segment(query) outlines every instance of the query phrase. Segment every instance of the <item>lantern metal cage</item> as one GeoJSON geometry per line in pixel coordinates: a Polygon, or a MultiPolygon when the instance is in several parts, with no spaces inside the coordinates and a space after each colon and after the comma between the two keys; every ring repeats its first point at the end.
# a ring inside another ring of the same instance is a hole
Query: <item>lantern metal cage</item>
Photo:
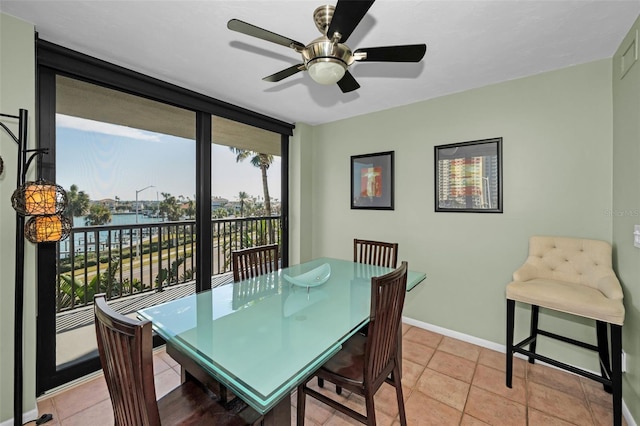
{"type": "Polygon", "coordinates": [[[26,222],[24,230],[25,236],[29,241],[34,243],[49,242],[56,242],[66,238],[71,233],[72,224],[68,217],[59,214],[53,215],[45,215],[33,216],[26,222]]]}
{"type": "Polygon", "coordinates": [[[30,181],[25,183],[16,189],[11,197],[12,205],[15,211],[24,216],[54,215],[61,213],[66,209],[68,202],[66,191],[60,186],[39,178],[36,182],[30,181]]]}

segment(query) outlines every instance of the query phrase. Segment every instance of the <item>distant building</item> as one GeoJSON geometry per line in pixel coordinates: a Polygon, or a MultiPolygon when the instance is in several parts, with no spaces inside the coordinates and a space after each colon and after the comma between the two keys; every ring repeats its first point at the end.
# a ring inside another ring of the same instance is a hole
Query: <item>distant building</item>
{"type": "Polygon", "coordinates": [[[116,204],[117,206],[117,201],[114,199],[102,199],[100,200],[96,200],[92,201],[92,204],[98,204],[102,205],[106,207],[111,211],[115,210],[116,204]]]}
{"type": "Polygon", "coordinates": [[[229,200],[221,197],[212,197],[211,202],[211,207],[212,209],[216,209],[222,207],[223,207],[229,203],[229,200]]]}

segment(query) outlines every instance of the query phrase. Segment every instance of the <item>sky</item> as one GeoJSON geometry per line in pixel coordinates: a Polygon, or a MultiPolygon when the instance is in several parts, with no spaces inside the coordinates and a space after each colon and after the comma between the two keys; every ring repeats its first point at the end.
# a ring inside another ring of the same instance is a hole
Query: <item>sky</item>
{"type": "MultiPolygon", "coordinates": [[[[74,183],[93,200],[118,197],[122,201],[135,201],[137,190],[139,201],[163,199],[162,193],[169,193],[174,196],[195,199],[195,141],[182,138],[58,114],[57,119],[56,150],[56,183],[67,190],[74,183]],[[154,187],[139,191],[150,185],[154,187]]],[[[212,195],[222,197],[232,201],[237,200],[240,190],[256,197],[263,197],[261,171],[247,160],[237,164],[235,156],[228,147],[214,144],[212,148],[212,195]]],[[[269,191],[272,198],[280,200],[280,157],[276,157],[268,172],[269,191]]]]}

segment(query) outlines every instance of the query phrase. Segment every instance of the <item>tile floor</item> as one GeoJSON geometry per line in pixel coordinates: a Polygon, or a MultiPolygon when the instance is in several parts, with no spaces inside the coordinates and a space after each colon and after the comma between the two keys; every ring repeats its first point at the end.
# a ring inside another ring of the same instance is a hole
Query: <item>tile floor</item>
{"type": "MultiPolygon", "coordinates": [[[[508,389],[504,383],[504,354],[411,326],[403,325],[403,389],[409,426],[434,425],[581,425],[612,425],[611,397],[597,383],[546,366],[531,365],[520,359],[515,359],[513,389],[508,389]]],[[[54,420],[46,425],[113,425],[113,417],[107,388],[101,374],[67,390],[56,392],[38,399],[39,413],[53,413],[54,420]]],[[[158,398],[180,383],[179,366],[162,350],[157,350],[154,357],[156,388],[158,398]]],[[[319,426],[358,425],[355,421],[307,397],[305,426],[319,426]]],[[[376,396],[376,414],[379,426],[399,426],[394,388],[385,384],[376,396]]],[[[345,391],[341,397],[349,406],[364,408],[364,399],[345,391]]],[[[295,424],[296,395],[292,395],[292,424],[295,424]]],[[[323,391],[335,395],[332,385],[328,384],[323,391]]]]}

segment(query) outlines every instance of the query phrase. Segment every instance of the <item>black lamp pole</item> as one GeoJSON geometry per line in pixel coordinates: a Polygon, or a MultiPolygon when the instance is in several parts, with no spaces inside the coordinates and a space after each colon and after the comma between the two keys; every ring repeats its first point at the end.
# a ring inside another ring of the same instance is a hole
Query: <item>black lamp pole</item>
{"type": "MultiPolygon", "coordinates": [[[[61,215],[67,204],[67,195],[62,187],[41,179],[42,171],[42,161],[38,162],[38,182],[27,182],[27,172],[32,161],[49,151],[45,149],[27,149],[28,111],[20,108],[18,116],[3,114],[0,117],[18,119],[18,137],[1,121],[0,125],[18,145],[17,178],[17,187],[11,198],[13,208],[16,212],[15,273],[14,328],[14,426],[22,426],[23,414],[23,338],[24,316],[24,268],[25,237],[34,243],[59,241],[68,235],[71,225],[69,220],[61,215]],[[32,216],[26,223],[25,216],[32,216]]],[[[52,418],[49,413],[36,420],[37,425],[44,423],[52,418]]]]}
{"type": "MultiPolygon", "coordinates": [[[[23,413],[23,352],[24,296],[24,261],[25,239],[24,231],[25,217],[16,212],[15,269],[14,336],[14,426],[22,425],[23,413]]],[[[28,121],[28,111],[24,109],[19,109],[19,116],[0,114],[1,117],[15,118],[19,120],[18,138],[0,121],[0,126],[5,129],[18,145],[18,152],[17,189],[24,183],[27,170],[27,152],[26,148],[28,121]]]]}

